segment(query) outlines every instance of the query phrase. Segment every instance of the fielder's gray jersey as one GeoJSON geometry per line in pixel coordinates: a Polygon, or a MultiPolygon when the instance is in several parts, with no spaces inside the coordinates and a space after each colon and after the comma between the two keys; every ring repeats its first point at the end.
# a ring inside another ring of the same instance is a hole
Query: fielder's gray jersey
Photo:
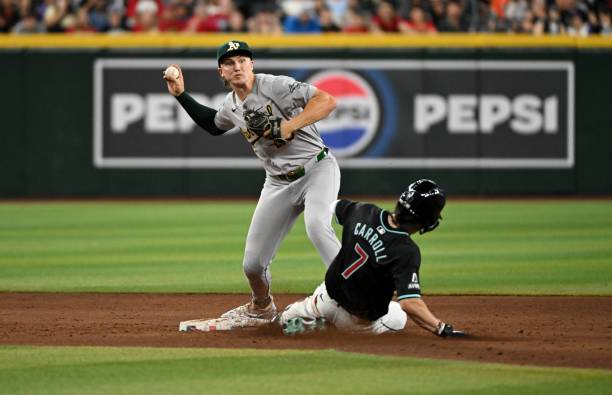
{"type": "Polygon", "coordinates": [[[257,156],[264,161],[264,167],[267,173],[273,175],[285,174],[306,162],[318,153],[325,146],[315,124],[309,125],[297,131],[294,138],[288,144],[277,146],[272,139],[261,138],[247,130],[244,115],[247,111],[263,112],[272,119],[276,118],[287,120],[293,118],[302,112],[307,103],[315,93],[317,88],[309,84],[297,81],[290,77],[265,74],[255,74],[255,82],[252,91],[242,103],[232,91],[227,95],[215,118],[215,123],[218,128],[228,130],[238,126],[243,135],[252,146],[257,156]]]}

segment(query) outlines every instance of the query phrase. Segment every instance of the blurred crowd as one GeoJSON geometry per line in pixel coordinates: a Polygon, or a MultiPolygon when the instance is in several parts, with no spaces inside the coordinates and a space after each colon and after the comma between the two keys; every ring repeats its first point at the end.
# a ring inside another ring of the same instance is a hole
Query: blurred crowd
{"type": "Polygon", "coordinates": [[[0,0],[0,32],[15,33],[96,33],[119,34],[125,32],[245,32],[265,34],[279,34],[288,33],[315,34],[321,32],[431,34],[439,32],[501,32],[540,35],[561,35],[580,36],[612,34],[611,20],[612,0],[0,0]]]}

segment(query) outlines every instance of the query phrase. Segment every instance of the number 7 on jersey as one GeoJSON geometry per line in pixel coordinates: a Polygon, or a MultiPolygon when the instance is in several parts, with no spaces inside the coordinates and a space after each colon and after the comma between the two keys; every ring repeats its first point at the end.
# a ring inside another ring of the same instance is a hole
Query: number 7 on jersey
{"type": "Polygon", "coordinates": [[[358,259],[354,262],[342,272],[343,279],[348,279],[352,274],[365,264],[369,257],[368,255],[358,243],[356,243],[354,249],[358,255],[358,259]]]}

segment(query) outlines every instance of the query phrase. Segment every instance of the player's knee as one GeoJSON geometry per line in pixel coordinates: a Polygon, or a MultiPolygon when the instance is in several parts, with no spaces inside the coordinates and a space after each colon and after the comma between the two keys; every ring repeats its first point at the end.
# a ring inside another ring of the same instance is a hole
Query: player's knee
{"type": "Polygon", "coordinates": [[[404,329],[407,322],[407,314],[404,312],[399,303],[392,301],[389,305],[389,310],[384,320],[387,327],[391,330],[398,331],[404,329]]]}
{"type": "Polygon", "coordinates": [[[244,272],[247,277],[257,276],[261,276],[264,271],[266,266],[260,257],[256,254],[250,253],[247,251],[244,256],[243,263],[243,268],[244,272]]]}

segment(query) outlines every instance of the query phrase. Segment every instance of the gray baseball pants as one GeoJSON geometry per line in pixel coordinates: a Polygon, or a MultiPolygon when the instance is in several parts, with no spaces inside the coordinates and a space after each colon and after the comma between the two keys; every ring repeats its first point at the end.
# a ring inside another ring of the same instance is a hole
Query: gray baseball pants
{"type": "Polygon", "coordinates": [[[265,300],[270,293],[271,283],[270,265],[285,236],[289,233],[299,215],[303,212],[307,235],[317,250],[325,266],[328,267],[340,250],[341,245],[335,234],[331,221],[332,214],[331,205],[337,198],[340,185],[340,171],[336,160],[330,152],[326,157],[309,169],[303,177],[291,182],[268,175],[265,182],[248,231],[243,262],[243,268],[252,290],[254,300],[265,300]]]}

